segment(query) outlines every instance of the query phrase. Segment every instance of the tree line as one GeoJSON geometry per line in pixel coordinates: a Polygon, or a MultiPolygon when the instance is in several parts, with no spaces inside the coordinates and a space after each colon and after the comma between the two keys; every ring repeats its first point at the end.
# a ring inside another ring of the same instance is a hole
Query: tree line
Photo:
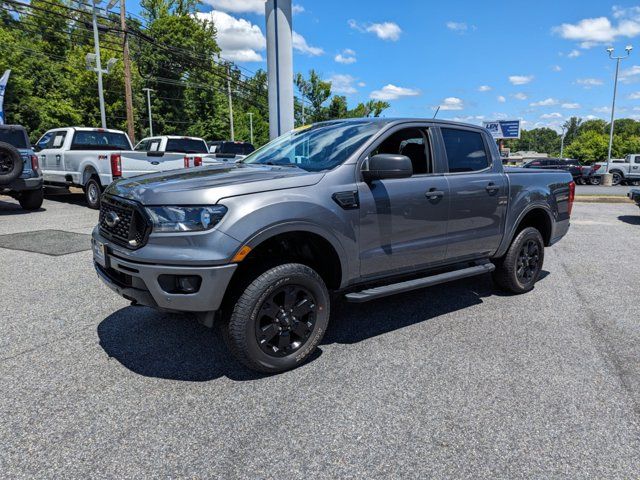
{"type": "MultiPolygon", "coordinates": [[[[607,160],[609,142],[610,124],[603,119],[591,119],[583,121],[580,117],[572,117],[563,124],[565,134],[563,156],[580,160],[587,163],[607,160]]],[[[556,157],[560,155],[562,135],[550,128],[538,128],[530,130],[522,130],[520,139],[505,141],[505,147],[511,148],[511,152],[522,151],[535,151],[548,154],[556,157]]],[[[629,118],[623,118],[614,121],[614,133],[612,149],[612,158],[622,158],[628,154],[640,153],[640,122],[629,118]]]]}
{"type": "MultiPolygon", "coordinates": [[[[231,90],[235,140],[249,141],[250,135],[250,112],[253,123],[254,143],[258,146],[268,142],[267,74],[263,70],[249,71],[221,58],[215,24],[197,16],[199,0],[141,0],[141,16],[127,17],[127,35],[131,57],[135,134],[137,140],[150,133],[144,88],[152,88],[153,133],[200,136],[208,140],[231,139],[228,95],[231,90]]],[[[94,51],[90,0],[69,4],[62,0],[31,0],[28,4],[16,0],[0,0],[0,73],[6,69],[12,70],[5,96],[4,107],[7,123],[24,124],[34,141],[48,129],[66,126],[101,126],[96,73],[87,69],[85,56],[94,51]]],[[[307,76],[297,74],[294,81],[302,95],[294,99],[296,125],[329,119],[380,115],[390,104],[372,101],[349,108],[345,96],[332,95],[330,82],[323,80],[313,69],[307,76]]],[[[118,15],[101,11],[99,21],[101,55],[103,67],[110,58],[118,59],[113,70],[103,76],[107,127],[126,130],[123,64],[123,33],[118,15]]]]}

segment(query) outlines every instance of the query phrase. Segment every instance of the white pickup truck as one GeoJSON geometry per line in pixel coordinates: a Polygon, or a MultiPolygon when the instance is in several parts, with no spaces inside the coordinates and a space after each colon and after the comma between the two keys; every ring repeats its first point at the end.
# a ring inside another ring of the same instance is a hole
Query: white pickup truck
{"type": "Polygon", "coordinates": [[[606,162],[598,162],[594,164],[589,175],[596,180],[590,182],[593,184],[599,184],[601,175],[608,173],[612,173],[612,184],[617,185],[624,183],[636,186],[640,185],[640,154],[629,154],[623,159],[612,159],[607,173],[606,162]]]}
{"type": "Polygon", "coordinates": [[[34,148],[38,156],[45,184],[63,186],[78,186],[83,188],[89,208],[99,209],[101,191],[115,179],[130,177],[146,173],[198,166],[202,165],[204,155],[188,152],[170,153],[160,147],[153,151],[140,150],[134,152],[129,138],[124,132],[117,130],[80,127],[69,127],[49,130],[40,139],[34,148]]]}

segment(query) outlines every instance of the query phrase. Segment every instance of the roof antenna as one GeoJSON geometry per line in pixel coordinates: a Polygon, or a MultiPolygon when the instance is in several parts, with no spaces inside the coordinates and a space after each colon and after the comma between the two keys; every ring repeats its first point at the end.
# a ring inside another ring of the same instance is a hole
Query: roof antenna
{"type": "Polygon", "coordinates": [[[440,105],[439,104],[434,114],[433,119],[435,119],[440,109],[440,105]]]}

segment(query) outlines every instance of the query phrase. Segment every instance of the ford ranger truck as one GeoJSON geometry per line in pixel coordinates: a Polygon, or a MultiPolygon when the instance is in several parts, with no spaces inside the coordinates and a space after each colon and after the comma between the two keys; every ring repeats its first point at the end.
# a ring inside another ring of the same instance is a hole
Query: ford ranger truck
{"type": "Polygon", "coordinates": [[[497,145],[485,128],[440,120],[367,118],[323,122],[292,131],[263,146],[238,163],[202,167],[119,180],[105,189],[98,223],[92,234],[93,258],[97,274],[107,286],[131,302],[161,310],[196,313],[206,325],[220,321],[229,350],[247,367],[262,372],[280,372],[300,365],[313,353],[326,331],[331,311],[331,299],[343,296],[348,302],[365,302],[475,275],[492,274],[497,287],[521,294],[533,289],[543,266],[545,249],[560,240],[568,231],[575,187],[569,172],[503,168],[497,145]]]}

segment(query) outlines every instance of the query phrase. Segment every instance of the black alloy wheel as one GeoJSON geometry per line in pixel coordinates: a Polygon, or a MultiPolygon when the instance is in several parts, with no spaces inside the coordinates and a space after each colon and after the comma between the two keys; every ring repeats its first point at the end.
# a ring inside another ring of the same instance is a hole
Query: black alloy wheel
{"type": "Polygon", "coordinates": [[[527,284],[537,276],[540,266],[540,248],[537,242],[533,240],[529,240],[524,243],[518,255],[516,275],[519,281],[523,284],[527,284]]]}

